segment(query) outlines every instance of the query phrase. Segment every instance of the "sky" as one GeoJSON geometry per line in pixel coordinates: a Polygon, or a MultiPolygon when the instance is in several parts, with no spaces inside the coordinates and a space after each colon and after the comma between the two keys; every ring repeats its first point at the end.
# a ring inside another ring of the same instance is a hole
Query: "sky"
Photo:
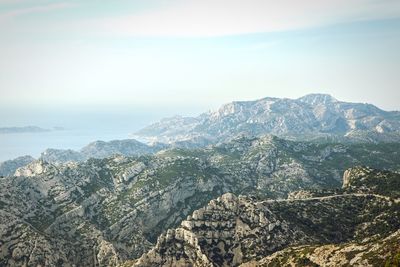
{"type": "Polygon", "coordinates": [[[102,114],[111,121],[114,115],[127,120],[147,116],[153,119],[177,114],[194,115],[234,100],[251,100],[269,96],[295,98],[311,93],[327,93],[342,101],[371,103],[387,110],[400,110],[400,1],[396,0],[228,0],[121,0],[117,1],[31,0],[0,0],[0,126],[45,123],[46,118],[52,118],[52,122],[91,118],[90,114],[102,114]]]}

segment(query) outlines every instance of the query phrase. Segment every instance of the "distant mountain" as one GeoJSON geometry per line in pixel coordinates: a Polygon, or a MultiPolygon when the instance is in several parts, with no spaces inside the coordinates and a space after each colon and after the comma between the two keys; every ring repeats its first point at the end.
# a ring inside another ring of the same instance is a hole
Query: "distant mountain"
{"type": "Polygon", "coordinates": [[[47,149],[41,153],[39,159],[41,159],[47,162],[57,163],[73,161],[81,161],[85,160],[85,157],[80,152],[70,149],[59,149],[49,148],[47,149]]]}
{"type": "Polygon", "coordinates": [[[76,151],[68,149],[47,149],[41,153],[40,158],[41,159],[48,162],[59,163],[68,162],[70,161],[77,162],[86,160],[90,158],[105,158],[113,155],[136,156],[151,154],[155,153],[167,147],[166,145],[160,144],[147,145],[136,140],[132,139],[126,139],[124,140],[114,140],[106,142],[104,141],[95,141],[83,147],[80,151],[76,151]]]}
{"type": "Polygon", "coordinates": [[[28,164],[35,160],[34,158],[28,155],[26,156],[22,156],[11,160],[3,161],[5,162],[0,162],[0,176],[6,176],[14,174],[15,170],[28,164]]]}
{"type": "MultiPolygon", "coordinates": [[[[79,162],[87,160],[91,158],[97,158],[102,159],[113,155],[134,156],[138,156],[152,154],[167,148],[168,146],[164,144],[159,144],[147,145],[136,140],[132,139],[127,139],[125,140],[114,140],[106,142],[104,141],[96,141],[88,144],[79,151],[68,149],[56,149],[50,148],[41,153],[39,160],[41,160],[50,163],[54,163],[79,162]]],[[[0,162],[0,176],[4,176],[13,175],[18,168],[25,166],[35,160],[32,156],[24,156],[14,159],[0,162]]]]}
{"type": "Polygon", "coordinates": [[[60,127],[56,126],[50,129],[43,128],[36,126],[24,126],[22,127],[0,127],[0,134],[4,134],[23,133],[37,133],[53,131],[59,131],[66,130],[62,127],[60,127]]]}
{"type": "Polygon", "coordinates": [[[297,99],[277,98],[265,98],[253,101],[242,101],[234,102],[224,105],[216,111],[204,113],[197,117],[176,117],[164,119],[133,134],[133,136],[139,137],[150,142],[162,142],[172,144],[187,143],[196,146],[227,141],[238,135],[260,136],[270,134],[291,139],[302,140],[338,141],[361,142],[389,142],[400,141],[400,111],[384,111],[370,104],[350,103],[339,101],[329,95],[321,94],[311,94],[297,99]]]}
{"type": "Polygon", "coordinates": [[[4,134],[19,133],[33,133],[46,132],[51,131],[50,129],[46,129],[36,126],[25,126],[23,127],[0,127],[0,134],[4,134]]]}
{"type": "Polygon", "coordinates": [[[154,144],[150,146],[133,139],[126,139],[124,140],[114,140],[107,142],[101,141],[97,141],[93,142],[82,148],[80,152],[87,158],[104,158],[116,154],[120,154],[126,156],[137,156],[154,153],[166,148],[167,146],[160,144],[154,144]]]}

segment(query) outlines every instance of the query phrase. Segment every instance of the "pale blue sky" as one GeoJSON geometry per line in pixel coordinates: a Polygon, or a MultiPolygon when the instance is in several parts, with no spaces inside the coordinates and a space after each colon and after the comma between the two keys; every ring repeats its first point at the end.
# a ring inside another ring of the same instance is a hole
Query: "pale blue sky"
{"type": "Polygon", "coordinates": [[[340,100],[372,103],[389,110],[400,110],[400,0],[309,0],[299,1],[245,0],[210,0],[82,1],[0,0],[0,104],[2,112],[0,124],[12,125],[12,120],[5,118],[15,112],[29,118],[31,112],[91,110],[112,111],[118,113],[157,110],[166,114],[195,114],[234,100],[249,100],[268,96],[296,98],[311,92],[329,93],[340,100]]]}

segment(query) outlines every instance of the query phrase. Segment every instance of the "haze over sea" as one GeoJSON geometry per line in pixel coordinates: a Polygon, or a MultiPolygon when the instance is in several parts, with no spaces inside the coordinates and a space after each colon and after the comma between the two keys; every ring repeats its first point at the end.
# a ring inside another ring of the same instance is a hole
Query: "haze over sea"
{"type": "Polygon", "coordinates": [[[128,138],[128,133],[118,129],[111,129],[108,131],[98,131],[95,129],[68,129],[60,131],[54,131],[35,133],[26,133],[2,134],[0,138],[0,145],[2,148],[0,152],[0,161],[3,161],[25,155],[30,155],[37,158],[46,148],[71,149],[78,150],[90,142],[97,140],[102,140],[107,141],[115,139],[124,139],[128,138]]]}
{"type": "MultiPolygon", "coordinates": [[[[160,110],[156,109],[152,110],[145,110],[137,111],[133,108],[129,109],[109,109],[105,108],[102,112],[92,112],[88,110],[78,110],[66,112],[53,111],[47,110],[18,113],[14,111],[1,110],[2,117],[0,123],[0,127],[19,127],[32,125],[47,129],[51,129],[54,127],[63,127],[65,130],[57,130],[45,132],[27,133],[0,134],[0,162],[25,155],[30,155],[37,158],[46,148],[69,149],[78,150],[89,143],[98,140],[107,141],[119,139],[128,139],[130,134],[149,124],[167,116],[172,116],[179,113],[173,110],[167,108],[160,110]]],[[[200,108],[197,112],[182,112],[183,115],[194,115],[200,112],[200,108]]]]}

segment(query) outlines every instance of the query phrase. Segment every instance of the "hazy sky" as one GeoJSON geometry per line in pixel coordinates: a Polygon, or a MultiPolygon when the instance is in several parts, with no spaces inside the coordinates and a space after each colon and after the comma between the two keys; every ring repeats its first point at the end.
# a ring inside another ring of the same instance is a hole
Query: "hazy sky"
{"type": "MultiPolygon", "coordinates": [[[[67,112],[81,109],[124,110],[164,110],[171,113],[194,113],[212,108],[233,100],[249,100],[268,96],[296,98],[308,93],[316,92],[329,93],[341,100],[372,103],[384,109],[400,110],[400,0],[394,0],[217,0],[148,0],[92,1],[0,0],[0,106],[7,115],[13,112],[26,113],[32,110],[49,110],[67,112]]],[[[6,114],[3,110],[0,122],[4,123],[6,114]]]]}

